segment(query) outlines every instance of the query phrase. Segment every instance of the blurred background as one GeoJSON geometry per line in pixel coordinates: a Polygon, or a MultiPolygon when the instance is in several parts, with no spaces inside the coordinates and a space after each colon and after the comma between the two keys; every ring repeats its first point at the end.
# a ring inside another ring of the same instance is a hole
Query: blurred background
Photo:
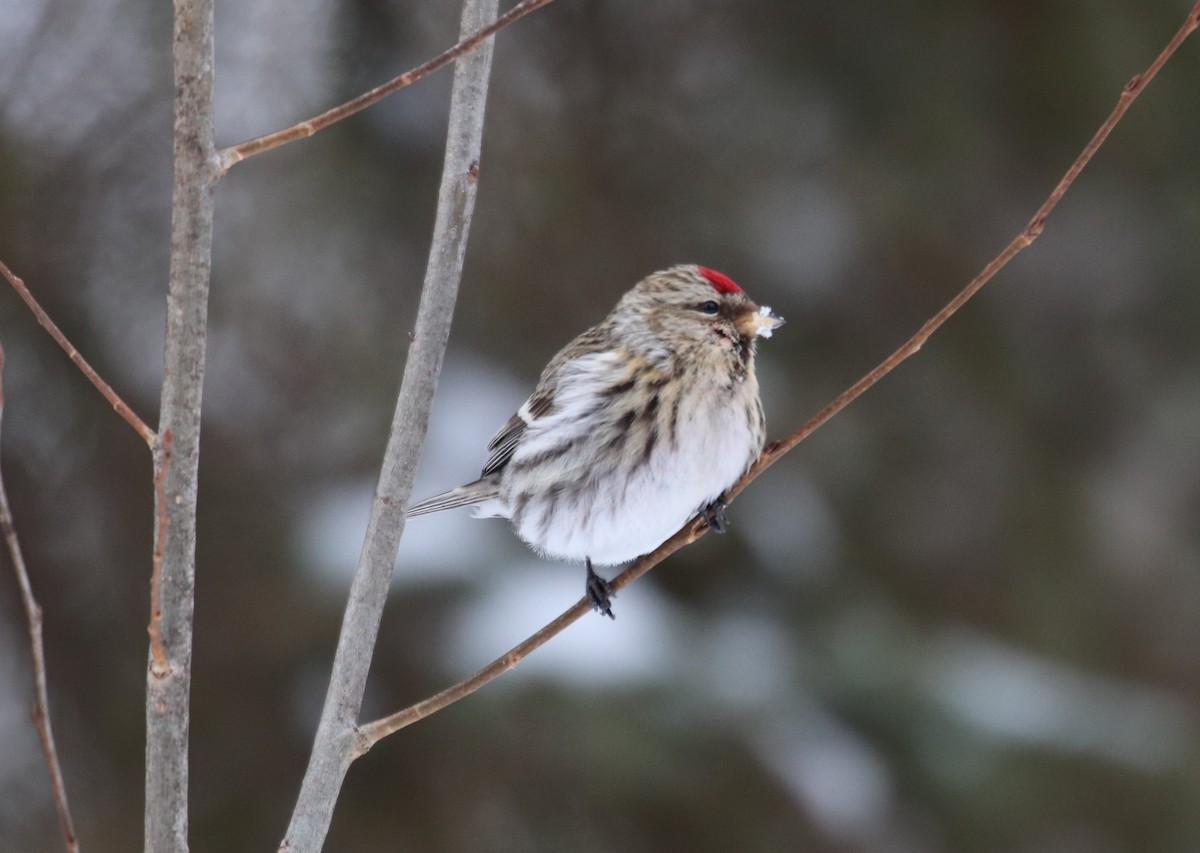
{"type": "MultiPolygon", "coordinates": [[[[350,770],[327,846],[332,851],[821,851],[1085,853],[1200,850],[1200,35],[1167,66],[1049,222],[1044,235],[910,361],[761,478],[732,506],[730,535],[705,537],[620,595],[615,623],[590,616],[481,693],[382,743],[350,770]]],[[[1186,16],[1185,0],[803,2],[561,0],[502,33],[496,49],[478,202],[457,316],[416,491],[418,498],[476,476],[487,440],[527,395],[546,360],[646,273],[680,261],[717,267],[789,320],[759,351],[771,435],[791,430],[905,339],[1020,230],[1135,74],[1145,68],[1186,16]]],[[[191,770],[193,850],[274,850],[303,773],[415,315],[440,169],[451,74],[443,72],[320,135],[236,167],[219,186],[201,480],[191,770]]],[[[152,425],[157,411],[168,257],[171,105],[170,5],[139,0],[7,0],[0,22],[0,253],[96,367],[152,425]]],[[[149,455],[5,287],[0,288],[0,338],[7,353],[2,465],[45,624],[52,710],[79,835],[86,851],[138,850],[141,840],[144,675],[152,505],[149,455]]],[[[456,512],[415,520],[407,529],[365,702],[372,719],[429,695],[502,653],[577,599],[582,571],[536,558],[500,523],[456,512]]],[[[217,140],[224,146],[305,118],[419,63],[456,40],[458,2],[251,0],[217,8],[217,140]]],[[[24,620],[7,558],[0,573],[0,851],[62,850],[44,766],[28,715],[32,685],[24,620]]]]}

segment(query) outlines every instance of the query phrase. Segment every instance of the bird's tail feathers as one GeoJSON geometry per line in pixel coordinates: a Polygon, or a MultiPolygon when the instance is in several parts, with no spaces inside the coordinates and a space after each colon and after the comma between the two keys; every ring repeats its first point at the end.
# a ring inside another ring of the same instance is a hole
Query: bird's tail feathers
{"type": "Polygon", "coordinates": [[[479,504],[498,497],[497,485],[486,477],[440,494],[424,499],[409,507],[407,511],[407,517],[413,517],[447,509],[479,504]]]}

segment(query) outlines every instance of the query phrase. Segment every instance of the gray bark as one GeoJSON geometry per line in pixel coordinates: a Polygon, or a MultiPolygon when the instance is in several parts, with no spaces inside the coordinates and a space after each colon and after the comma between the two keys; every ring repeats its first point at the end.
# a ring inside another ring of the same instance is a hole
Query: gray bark
{"type": "MultiPolygon", "coordinates": [[[[410,496],[416,465],[423,447],[431,402],[442,364],[459,284],[476,191],[484,113],[492,55],[492,38],[456,62],[447,143],[432,244],[417,319],[361,554],[349,595],[326,698],[300,793],[281,850],[315,853],[322,847],[346,772],[355,756],[357,724],[372,654],[405,520],[404,509],[410,496]]],[[[497,0],[465,0],[461,25],[463,37],[481,28],[496,18],[497,0]]]]}
{"type": "Polygon", "coordinates": [[[188,748],[197,486],[201,396],[205,357],[207,306],[211,263],[213,192],[217,178],[212,105],[213,63],[213,0],[176,0],[174,26],[175,127],[170,274],[168,294],[164,373],[156,461],[155,552],[161,571],[157,600],[151,602],[152,622],[158,621],[161,646],[151,650],[147,679],[145,794],[145,850],[149,853],[178,853],[188,848],[188,748]]]}

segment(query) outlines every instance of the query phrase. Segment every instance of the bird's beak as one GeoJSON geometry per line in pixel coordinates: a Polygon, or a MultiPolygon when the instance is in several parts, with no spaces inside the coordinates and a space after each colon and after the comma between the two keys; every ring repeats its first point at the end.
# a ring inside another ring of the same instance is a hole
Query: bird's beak
{"type": "Polygon", "coordinates": [[[753,337],[755,336],[770,337],[775,329],[784,324],[784,318],[774,314],[770,307],[765,305],[760,307],[755,311],[743,315],[736,323],[739,333],[745,336],[753,337]]]}

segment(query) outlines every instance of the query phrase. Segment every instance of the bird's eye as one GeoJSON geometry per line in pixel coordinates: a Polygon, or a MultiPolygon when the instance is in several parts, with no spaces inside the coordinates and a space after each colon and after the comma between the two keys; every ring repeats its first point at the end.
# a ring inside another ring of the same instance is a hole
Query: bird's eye
{"type": "Polygon", "coordinates": [[[717,314],[719,310],[719,304],[715,301],[709,301],[705,302],[698,307],[700,311],[706,314],[717,314]]]}

